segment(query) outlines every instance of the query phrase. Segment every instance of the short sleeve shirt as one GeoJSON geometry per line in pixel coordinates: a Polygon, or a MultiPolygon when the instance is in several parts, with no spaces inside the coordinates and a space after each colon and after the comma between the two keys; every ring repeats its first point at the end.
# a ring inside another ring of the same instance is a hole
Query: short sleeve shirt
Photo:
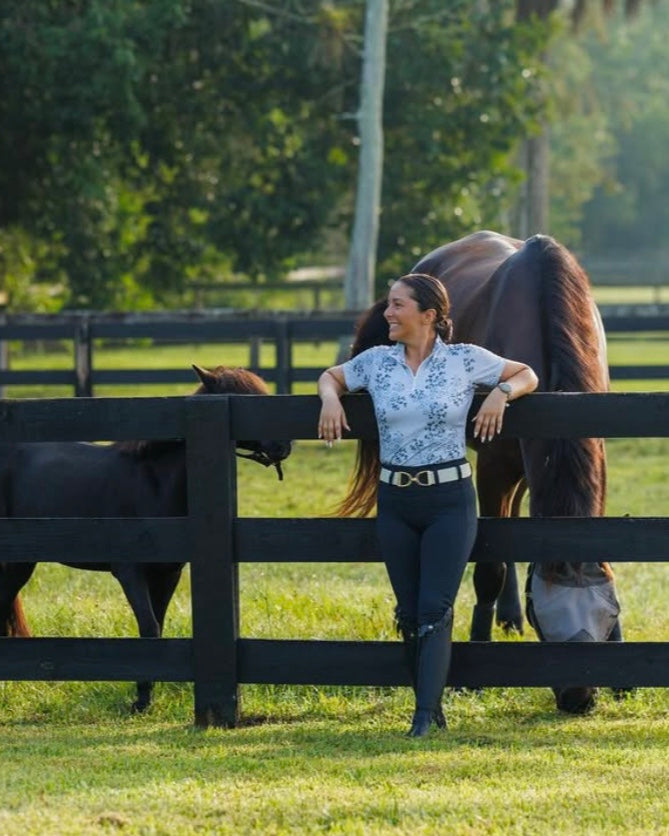
{"type": "Polygon", "coordinates": [[[430,355],[422,362],[415,375],[405,361],[404,344],[369,348],[342,366],[347,388],[351,391],[363,389],[368,391],[373,401],[379,434],[381,462],[387,465],[426,466],[465,457],[466,420],[477,384],[493,387],[499,382],[505,362],[503,358],[481,347],[469,344],[449,344],[437,339],[430,355]]]}

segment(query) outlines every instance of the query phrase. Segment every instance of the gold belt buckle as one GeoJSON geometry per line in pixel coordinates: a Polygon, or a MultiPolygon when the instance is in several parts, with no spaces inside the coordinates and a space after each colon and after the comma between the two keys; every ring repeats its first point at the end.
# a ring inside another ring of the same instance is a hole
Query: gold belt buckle
{"type": "Polygon", "coordinates": [[[413,475],[413,476],[407,472],[403,471],[396,471],[393,475],[392,479],[394,484],[399,487],[407,487],[412,484],[416,484],[420,486],[430,486],[435,484],[435,477],[433,471],[429,470],[422,470],[413,475]]]}

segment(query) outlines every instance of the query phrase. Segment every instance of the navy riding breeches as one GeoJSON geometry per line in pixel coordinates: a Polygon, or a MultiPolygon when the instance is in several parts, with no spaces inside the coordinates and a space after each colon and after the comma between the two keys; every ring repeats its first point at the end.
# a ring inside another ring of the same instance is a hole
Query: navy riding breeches
{"type": "MultiPolygon", "coordinates": [[[[406,488],[380,482],[378,495],[377,533],[380,549],[398,605],[398,619],[405,624],[423,625],[436,623],[454,603],[475,539],[477,527],[476,495],[470,476],[454,481],[426,486],[412,482],[406,488]]],[[[413,473],[421,468],[405,468],[413,473]]]]}

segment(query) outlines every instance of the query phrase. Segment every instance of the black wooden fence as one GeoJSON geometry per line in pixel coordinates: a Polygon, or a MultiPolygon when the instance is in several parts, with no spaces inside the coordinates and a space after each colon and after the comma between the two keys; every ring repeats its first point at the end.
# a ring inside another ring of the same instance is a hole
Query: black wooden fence
{"type": "MultiPolygon", "coordinates": [[[[193,633],[190,639],[6,639],[0,642],[0,680],[157,680],[194,682],[196,724],[235,725],[239,715],[239,683],[291,683],[351,685],[395,685],[408,683],[399,642],[263,640],[239,636],[238,564],[242,562],[340,562],[378,561],[371,519],[238,519],[235,509],[236,470],[232,439],[264,437],[314,439],[319,405],[316,396],[213,396],[196,398],[0,401],[0,441],[16,441],[184,437],[187,445],[189,516],[169,519],[0,519],[0,547],[4,560],[191,562],[193,633]]],[[[510,643],[455,643],[450,681],[451,685],[488,686],[598,685],[616,687],[669,685],[669,642],[615,644],[514,642],[510,643]]],[[[654,562],[669,560],[669,517],[628,518],[481,520],[472,561],[552,561],[559,560],[654,562]]],[[[503,434],[514,437],[660,437],[669,435],[669,394],[541,394],[526,397],[509,408],[503,434]]],[[[369,397],[348,395],[346,409],[357,437],[370,437],[375,430],[369,397]]]]}
{"type": "MultiPolygon", "coordinates": [[[[96,341],[105,340],[148,339],[160,341],[249,343],[249,361],[246,365],[274,384],[278,394],[292,393],[295,383],[316,381],[323,366],[297,367],[293,361],[293,346],[297,343],[312,343],[343,338],[351,339],[357,315],[353,313],[267,314],[261,316],[250,312],[222,311],[218,313],[117,314],[13,315],[0,318],[0,346],[7,346],[8,341],[69,341],[73,347],[73,365],[70,369],[14,370],[5,350],[5,362],[0,364],[0,388],[10,385],[69,385],[76,396],[92,396],[96,385],[191,382],[193,373],[187,367],[176,369],[99,369],[94,363],[96,341]],[[270,367],[260,367],[258,347],[263,342],[275,345],[275,364],[270,367]]],[[[602,306],[605,328],[610,335],[625,332],[669,332],[669,305],[602,306]]],[[[669,365],[649,366],[615,366],[610,369],[612,379],[669,379],[669,365]]]]}

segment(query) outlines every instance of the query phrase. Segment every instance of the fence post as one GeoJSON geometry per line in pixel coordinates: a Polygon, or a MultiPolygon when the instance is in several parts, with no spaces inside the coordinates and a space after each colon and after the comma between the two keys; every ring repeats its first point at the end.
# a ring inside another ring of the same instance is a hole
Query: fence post
{"type": "Polygon", "coordinates": [[[90,321],[88,316],[85,315],[77,318],[74,337],[75,383],[75,397],[92,397],[93,393],[92,380],[92,345],[90,321]]]}
{"type": "MultiPolygon", "coordinates": [[[[0,336],[0,370],[5,371],[9,370],[9,342],[0,336]]],[[[5,311],[6,301],[0,298],[0,327],[5,326],[7,322],[5,311]]],[[[5,394],[5,389],[4,385],[0,384],[0,398],[4,398],[5,394]]]]}
{"type": "Polygon", "coordinates": [[[251,336],[249,344],[249,366],[251,370],[257,373],[260,373],[260,362],[262,338],[257,336],[251,336]]]}
{"type": "Polygon", "coordinates": [[[239,631],[238,567],[233,560],[233,528],[236,515],[236,470],[234,441],[230,440],[230,398],[211,397],[186,398],[186,429],[188,510],[191,544],[191,584],[194,678],[195,724],[203,728],[210,725],[232,727],[236,725],[239,715],[239,693],[237,673],[237,642],[239,631]]]}
{"type": "Polygon", "coordinates": [[[292,394],[292,389],[291,360],[292,350],[290,335],[289,324],[287,319],[283,318],[276,321],[276,390],[277,394],[292,394]]]}

